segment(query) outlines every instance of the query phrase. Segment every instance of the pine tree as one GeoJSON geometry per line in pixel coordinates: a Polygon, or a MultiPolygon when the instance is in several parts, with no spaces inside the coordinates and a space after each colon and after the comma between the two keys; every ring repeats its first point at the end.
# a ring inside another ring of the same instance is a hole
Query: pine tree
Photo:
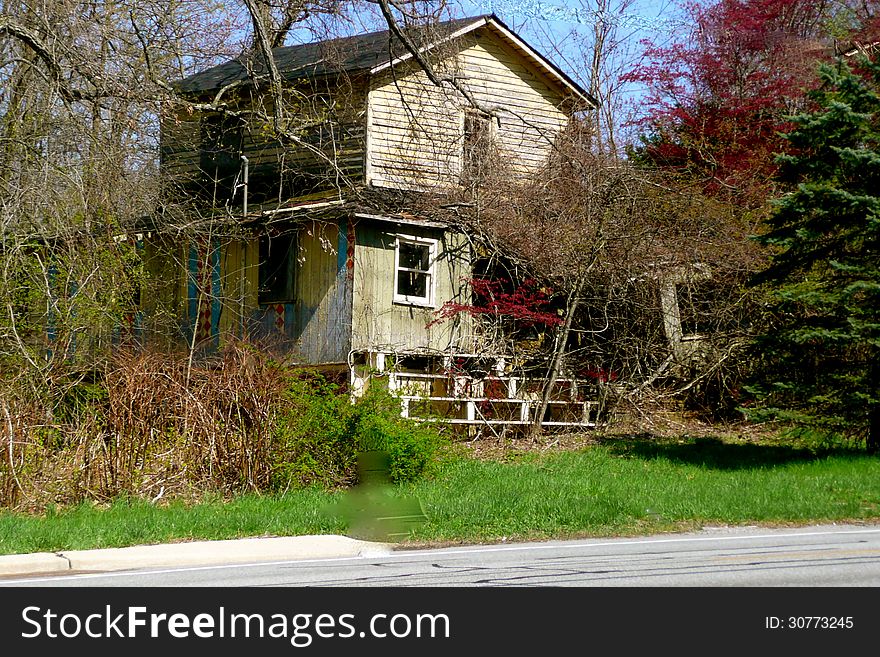
{"type": "Polygon", "coordinates": [[[747,389],[755,395],[752,417],[771,417],[864,440],[871,451],[880,449],[880,92],[880,62],[858,61],[856,73],[845,61],[821,67],[822,87],[811,94],[817,110],[794,117],[795,128],[785,136],[790,148],[779,160],[781,178],[792,185],[791,191],[777,200],[766,232],[757,239],[774,250],[770,264],[754,280],[768,289],[769,328],[756,342],[759,376],[747,389]]]}

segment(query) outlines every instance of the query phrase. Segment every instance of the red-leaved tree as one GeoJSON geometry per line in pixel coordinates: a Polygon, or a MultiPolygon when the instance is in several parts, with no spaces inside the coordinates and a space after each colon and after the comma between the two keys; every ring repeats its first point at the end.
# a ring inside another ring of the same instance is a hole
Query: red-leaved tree
{"type": "Polygon", "coordinates": [[[482,315],[526,327],[542,326],[551,328],[561,325],[563,321],[558,314],[549,309],[550,301],[547,290],[540,287],[534,279],[527,279],[510,291],[504,288],[510,282],[503,280],[495,280],[483,278],[474,278],[469,281],[473,292],[474,303],[466,304],[447,302],[436,312],[437,318],[428,325],[437,323],[463,312],[473,315],[482,315]]]}
{"type": "Polygon", "coordinates": [[[642,145],[633,154],[648,164],[690,172],[701,180],[706,192],[728,198],[748,207],[758,207],[768,196],[775,168],[774,155],[783,149],[780,134],[789,127],[788,116],[804,108],[804,92],[816,84],[815,72],[818,62],[878,40],[878,3],[859,0],[718,0],[710,4],[691,1],[684,6],[692,21],[692,29],[667,46],[647,42],[645,62],[627,75],[629,80],[647,85],[646,113],[641,120],[645,133],[642,145]]]}

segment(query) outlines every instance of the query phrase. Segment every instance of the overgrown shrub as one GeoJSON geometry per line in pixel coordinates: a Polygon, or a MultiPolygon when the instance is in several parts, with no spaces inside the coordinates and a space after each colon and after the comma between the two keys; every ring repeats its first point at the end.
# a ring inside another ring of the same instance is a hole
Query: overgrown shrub
{"type": "Polygon", "coordinates": [[[400,402],[386,392],[374,391],[353,404],[346,389],[318,375],[292,369],[251,344],[229,341],[221,353],[193,363],[186,353],[172,354],[147,351],[119,353],[104,366],[87,373],[68,371],[49,378],[39,387],[14,387],[14,379],[0,382],[0,507],[39,511],[50,505],[67,506],[86,501],[106,502],[122,496],[160,500],[181,499],[196,501],[207,495],[229,496],[246,491],[266,491],[309,486],[341,488],[357,482],[357,454],[375,449],[390,454],[390,481],[403,482],[418,478],[428,466],[441,440],[434,429],[399,417],[400,402]]]}
{"type": "Polygon", "coordinates": [[[347,393],[338,386],[316,375],[300,375],[292,377],[286,394],[288,405],[276,419],[274,430],[273,486],[277,489],[306,486],[339,487],[352,485],[357,482],[357,456],[359,452],[382,451],[389,455],[389,479],[395,483],[413,481],[425,472],[443,441],[435,429],[400,417],[400,402],[386,391],[374,388],[352,403],[347,393]]]}
{"type": "Polygon", "coordinates": [[[400,402],[386,390],[374,389],[369,392],[353,406],[357,421],[357,447],[360,452],[378,451],[388,453],[389,480],[395,483],[414,481],[423,475],[435,458],[443,440],[436,427],[400,417],[400,402]]]}
{"type": "Polygon", "coordinates": [[[308,374],[290,375],[284,395],[285,402],[283,410],[276,416],[272,429],[272,486],[276,489],[307,486],[338,487],[351,483],[351,473],[355,466],[354,417],[350,402],[337,386],[320,376],[308,374]]]}
{"type": "Polygon", "coordinates": [[[268,355],[244,343],[229,342],[221,352],[207,360],[193,363],[186,353],[161,353],[145,350],[117,353],[103,365],[87,372],[65,371],[48,378],[41,387],[15,388],[10,381],[0,390],[0,405],[7,420],[0,428],[0,441],[5,457],[0,465],[0,506],[39,509],[48,504],[68,505],[87,500],[106,501],[122,495],[152,499],[201,496],[207,492],[223,494],[268,489],[272,422],[281,405],[285,381],[284,369],[268,355]]]}

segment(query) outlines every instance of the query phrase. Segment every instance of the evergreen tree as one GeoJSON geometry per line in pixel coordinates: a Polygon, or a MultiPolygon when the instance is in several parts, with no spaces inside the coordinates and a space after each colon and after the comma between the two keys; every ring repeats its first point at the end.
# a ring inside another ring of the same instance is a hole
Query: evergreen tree
{"type": "Polygon", "coordinates": [[[770,264],[754,280],[768,289],[769,321],[767,332],[756,340],[758,378],[746,389],[755,395],[752,418],[772,417],[865,440],[869,450],[880,449],[880,92],[880,63],[861,59],[853,70],[846,62],[821,66],[822,87],[811,94],[817,110],[794,117],[794,129],[786,135],[790,151],[779,158],[781,180],[792,185],[791,190],[776,201],[767,231],[757,239],[774,251],[770,264]]]}

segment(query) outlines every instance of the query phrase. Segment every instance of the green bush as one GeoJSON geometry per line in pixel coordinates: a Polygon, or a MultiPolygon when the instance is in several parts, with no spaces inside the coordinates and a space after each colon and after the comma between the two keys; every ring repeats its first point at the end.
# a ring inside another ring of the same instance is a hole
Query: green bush
{"type": "Polygon", "coordinates": [[[350,484],[350,472],[354,467],[354,453],[348,445],[353,428],[350,405],[335,385],[318,376],[294,375],[290,379],[284,402],[284,407],[275,419],[271,452],[273,463],[272,484],[274,488],[318,486],[330,488],[350,484]]]}
{"type": "Polygon", "coordinates": [[[284,409],[275,421],[273,456],[273,488],[281,489],[317,486],[324,488],[349,487],[357,482],[357,454],[366,451],[384,451],[389,457],[389,479],[394,483],[415,481],[427,470],[442,442],[440,436],[433,428],[400,417],[400,402],[386,391],[372,390],[353,404],[347,394],[338,386],[319,376],[299,374],[291,378],[284,409]]]}
{"type": "Polygon", "coordinates": [[[433,460],[442,442],[441,437],[433,427],[400,417],[400,402],[385,390],[377,390],[369,393],[355,404],[355,413],[357,417],[357,446],[359,451],[379,451],[388,454],[389,479],[394,483],[415,481],[426,471],[433,460]]]}
{"type": "Polygon", "coordinates": [[[44,388],[26,386],[12,374],[0,380],[0,402],[8,411],[4,424],[8,440],[0,443],[0,507],[40,510],[47,504],[74,505],[88,499],[105,502],[121,495],[150,499],[193,499],[209,494],[232,495],[247,491],[265,492],[308,487],[330,490],[350,487],[358,482],[358,455],[364,451],[379,450],[391,457],[387,477],[398,483],[419,478],[431,461],[438,439],[433,429],[399,417],[401,403],[386,392],[375,391],[353,404],[346,389],[318,375],[294,370],[253,344],[228,341],[220,352],[195,362],[187,354],[148,350],[121,351],[89,373],[63,369],[49,377],[44,388]]]}

